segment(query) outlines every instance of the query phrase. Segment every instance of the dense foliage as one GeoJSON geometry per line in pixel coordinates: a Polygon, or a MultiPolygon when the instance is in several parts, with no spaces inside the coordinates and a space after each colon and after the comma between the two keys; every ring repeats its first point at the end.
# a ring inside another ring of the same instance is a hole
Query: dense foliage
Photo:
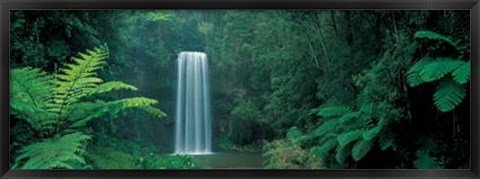
{"type": "Polygon", "coordinates": [[[173,168],[203,168],[202,164],[187,156],[167,156],[162,154],[172,152],[176,82],[175,59],[180,51],[202,51],[208,54],[211,82],[214,151],[260,152],[265,168],[287,169],[304,168],[468,168],[470,123],[470,32],[468,11],[311,11],[295,10],[135,11],[12,11],[11,18],[11,100],[12,128],[11,163],[16,168],[100,168],[105,169],[128,168],[168,169],[173,168]],[[99,47],[76,55],[74,53],[93,47],[99,47]],[[129,97],[133,93],[144,97],[129,97]]]}

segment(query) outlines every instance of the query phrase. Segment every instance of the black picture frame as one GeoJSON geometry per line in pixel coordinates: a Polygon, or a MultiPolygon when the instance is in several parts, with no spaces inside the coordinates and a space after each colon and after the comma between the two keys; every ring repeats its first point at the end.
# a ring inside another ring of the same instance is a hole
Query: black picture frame
{"type": "Polygon", "coordinates": [[[1,43],[0,54],[0,94],[0,175],[1,179],[60,178],[75,178],[79,179],[88,178],[213,178],[353,178],[403,178],[422,179],[439,178],[461,178],[480,179],[479,153],[480,129],[478,118],[479,98],[478,92],[479,88],[480,73],[478,60],[480,55],[479,39],[480,35],[479,22],[480,5],[479,0],[82,0],[2,0],[0,4],[1,34],[0,39],[1,43]],[[415,170],[396,169],[388,170],[372,170],[368,169],[356,170],[219,170],[215,169],[203,170],[10,170],[9,165],[9,24],[9,12],[16,9],[341,9],[345,10],[362,9],[409,10],[470,10],[471,16],[471,56],[472,60],[471,91],[471,148],[470,169],[460,170],[415,170]]]}

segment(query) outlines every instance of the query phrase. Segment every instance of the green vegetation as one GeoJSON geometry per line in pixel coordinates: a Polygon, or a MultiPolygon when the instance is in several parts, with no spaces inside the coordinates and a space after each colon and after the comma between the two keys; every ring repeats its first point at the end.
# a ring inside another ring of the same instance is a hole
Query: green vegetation
{"type": "MultiPolygon", "coordinates": [[[[38,70],[29,67],[17,69],[12,69],[12,96],[11,113],[27,125],[34,138],[24,143],[15,159],[13,168],[32,169],[67,168],[65,169],[83,168],[87,165],[85,158],[87,143],[92,137],[87,125],[93,119],[102,120],[116,115],[127,108],[137,108],[145,110],[158,118],[163,118],[166,114],[160,110],[151,106],[159,102],[155,100],[143,97],[125,98],[113,101],[105,101],[95,98],[95,96],[116,90],[138,90],[133,86],[119,81],[105,82],[97,76],[97,70],[102,67],[109,55],[107,46],[102,46],[91,51],[87,49],[87,53],[79,53],[78,57],[72,59],[76,62],[67,65],[52,76],[38,70]]],[[[103,168],[106,162],[98,162],[109,156],[95,155],[94,151],[92,158],[99,168],[103,168]]],[[[125,155],[120,155],[118,159],[125,159],[125,155]]]]}
{"type": "Polygon", "coordinates": [[[470,31],[468,11],[318,11],[288,10],[136,11],[12,11],[11,18],[11,148],[11,167],[18,169],[174,169],[210,168],[193,156],[171,156],[174,145],[176,71],[175,60],[180,51],[202,51],[208,55],[210,73],[214,152],[260,153],[264,169],[293,169],[446,168],[451,169],[468,168],[470,124],[470,31]]]}

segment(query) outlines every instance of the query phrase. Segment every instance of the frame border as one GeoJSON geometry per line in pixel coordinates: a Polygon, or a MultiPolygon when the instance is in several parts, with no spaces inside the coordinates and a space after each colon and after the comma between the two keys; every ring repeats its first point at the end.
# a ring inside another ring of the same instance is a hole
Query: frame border
{"type": "Polygon", "coordinates": [[[0,178],[5,179],[62,178],[70,178],[74,177],[78,179],[91,178],[179,178],[212,178],[216,177],[229,178],[278,178],[282,177],[291,178],[303,177],[308,178],[318,177],[333,178],[387,178],[397,179],[401,178],[422,179],[432,178],[445,179],[461,178],[480,179],[479,151],[480,152],[479,114],[477,110],[479,106],[479,95],[480,69],[478,60],[480,56],[480,22],[480,5],[479,0],[297,0],[173,0],[73,0],[0,0],[0,15],[1,23],[0,50],[0,169],[0,178]],[[71,10],[86,9],[98,10],[103,9],[322,9],[359,10],[363,9],[376,10],[438,10],[442,9],[459,10],[470,10],[471,34],[471,60],[472,65],[471,86],[471,137],[470,170],[466,169],[454,170],[450,169],[444,170],[421,170],[415,169],[377,170],[371,169],[349,170],[250,170],[243,169],[223,170],[218,169],[198,170],[9,170],[9,86],[10,82],[9,73],[9,28],[4,27],[10,27],[9,12],[15,9],[67,9],[71,10]]]}

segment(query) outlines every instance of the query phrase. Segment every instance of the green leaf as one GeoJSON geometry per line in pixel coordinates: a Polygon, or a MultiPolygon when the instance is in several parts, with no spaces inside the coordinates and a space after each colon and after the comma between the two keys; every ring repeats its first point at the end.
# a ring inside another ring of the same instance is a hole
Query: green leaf
{"type": "Polygon", "coordinates": [[[338,135],[337,138],[337,139],[339,146],[343,147],[344,146],[362,137],[362,133],[363,134],[361,130],[356,130],[352,131],[338,135]]]}
{"type": "Polygon", "coordinates": [[[328,106],[330,107],[324,107],[322,108],[318,111],[317,115],[324,117],[336,117],[341,116],[347,113],[352,112],[352,110],[350,107],[346,106],[328,106]]]}
{"type": "Polygon", "coordinates": [[[410,87],[414,87],[426,82],[422,80],[422,79],[420,76],[420,72],[424,69],[425,65],[429,64],[432,60],[431,58],[423,58],[420,60],[408,70],[407,75],[407,82],[410,87]]]}
{"type": "Polygon", "coordinates": [[[363,136],[363,139],[367,140],[371,140],[375,138],[380,132],[383,128],[383,125],[378,125],[364,132],[362,136],[363,136]]]}
{"type": "Polygon", "coordinates": [[[415,38],[424,38],[432,40],[436,40],[440,41],[445,42],[448,44],[449,44],[458,50],[459,49],[457,43],[456,44],[453,40],[446,36],[435,32],[429,31],[417,31],[414,35],[415,38]]]}
{"type": "Polygon", "coordinates": [[[461,103],[465,96],[466,96],[466,92],[464,88],[464,87],[453,81],[449,80],[449,81],[443,83],[439,86],[438,86],[436,91],[434,94],[434,103],[439,110],[443,112],[447,112],[452,110],[461,103]]]}
{"type": "Polygon", "coordinates": [[[421,79],[425,82],[430,82],[441,79],[443,77],[454,70],[461,66],[461,65],[465,63],[464,61],[450,58],[437,58],[437,59],[425,65],[423,69],[421,70],[420,75],[421,79]]]}
{"type": "Polygon", "coordinates": [[[335,158],[338,163],[343,164],[344,164],[347,157],[350,156],[351,150],[352,149],[348,146],[339,146],[336,151],[335,158]]]}
{"type": "Polygon", "coordinates": [[[364,157],[370,150],[373,145],[372,141],[366,140],[361,140],[357,142],[356,142],[354,146],[353,145],[351,154],[354,160],[357,161],[358,161],[364,157]]]}
{"type": "Polygon", "coordinates": [[[87,50],[86,53],[79,53],[78,56],[73,58],[75,63],[71,64],[66,64],[67,68],[61,69],[61,73],[56,76],[53,100],[55,109],[50,110],[56,112],[61,117],[68,113],[66,109],[70,109],[69,105],[73,104],[82,98],[86,96],[101,83],[104,81],[97,77],[96,71],[102,67],[109,55],[108,46],[104,45],[92,50],[87,50]]]}
{"type": "Polygon", "coordinates": [[[337,127],[338,121],[337,119],[330,119],[325,122],[319,127],[315,130],[315,136],[322,136],[332,131],[337,127]]]}
{"type": "Polygon", "coordinates": [[[330,137],[319,146],[317,146],[313,148],[312,149],[313,152],[320,155],[320,156],[324,156],[326,155],[337,146],[337,141],[335,137],[330,137]]]}
{"type": "Polygon", "coordinates": [[[67,134],[60,137],[49,139],[44,140],[40,142],[31,144],[26,146],[21,149],[20,154],[15,160],[15,164],[12,168],[29,169],[73,169],[78,165],[85,165],[86,163],[83,155],[86,151],[85,150],[85,142],[90,140],[90,136],[80,132],[75,132],[77,133],[67,134]]]}
{"type": "Polygon", "coordinates": [[[91,91],[89,95],[99,94],[109,92],[115,90],[129,90],[136,91],[138,90],[135,86],[121,82],[122,81],[111,81],[113,82],[108,82],[101,84],[97,86],[91,91]]]}
{"type": "Polygon", "coordinates": [[[360,112],[352,112],[347,114],[346,114],[339,118],[339,121],[342,123],[347,123],[355,119],[358,120],[358,119],[361,114],[360,112]]]}
{"type": "Polygon", "coordinates": [[[470,79],[471,71],[470,73],[471,68],[470,65],[470,61],[469,61],[467,62],[466,62],[462,65],[453,71],[452,74],[455,81],[460,84],[464,84],[468,82],[470,79]]]}

